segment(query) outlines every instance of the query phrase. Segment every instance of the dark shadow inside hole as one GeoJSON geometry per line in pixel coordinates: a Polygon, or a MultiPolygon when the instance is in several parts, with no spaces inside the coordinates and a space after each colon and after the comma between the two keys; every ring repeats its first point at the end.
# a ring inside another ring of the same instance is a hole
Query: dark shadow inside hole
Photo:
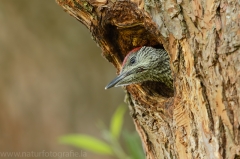
{"type": "Polygon", "coordinates": [[[174,90],[169,88],[170,87],[167,87],[164,83],[160,82],[150,81],[145,81],[147,82],[143,82],[142,85],[143,88],[148,91],[149,94],[152,95],[155,93],[156,93],[162,96],[169,98],[169,97],[173,97],[174,95],[174,90]]]}

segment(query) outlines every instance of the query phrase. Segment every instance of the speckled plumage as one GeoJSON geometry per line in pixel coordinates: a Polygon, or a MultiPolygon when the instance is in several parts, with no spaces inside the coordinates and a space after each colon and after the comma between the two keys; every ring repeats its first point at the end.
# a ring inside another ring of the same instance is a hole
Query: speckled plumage
{"type": "Polygon", "coordinates": [[[117,77],[104,88],[107,89],[113,87],[129,85],[135,83],[139,83],[147,81],[156,81],[164,83],[166,86],[172,89],[173,87],[173,83],[170,66],[169,63],[169,57],[167,52],[163,49],[158,49],[151,47],[144,46],[142,47],[133,49],[125,58],[123,62],[122,68],[119,76],[117,77]]]}

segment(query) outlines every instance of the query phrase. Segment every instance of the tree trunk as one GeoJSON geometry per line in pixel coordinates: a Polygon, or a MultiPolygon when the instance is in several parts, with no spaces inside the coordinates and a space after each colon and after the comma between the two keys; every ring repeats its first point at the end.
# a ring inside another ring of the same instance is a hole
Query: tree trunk
{"type": "Polygon", "coordinates": [[[146,82],[142,84],[135,84],[125,87],[127,91],[127,100],[135,125],[144,145],[147,159],[179,158],[183,159],[198,158],[205,159],[226,158],[231,159],[240,158],[240,71],[240,2],[236,0],[176,0],[166,0],[162,1],[158,0],[153,1],[149,0],[116,1],[98,0],[56,0],[64,9],[87,27],[91,32],[93,37],[99,46],[102,48],[103,56],[115,66],[119,72],[124,56],[133,48],[144,45],[156,47],[163,47],[168,52],[171,59],[170,63],[174,80],[174,93],[164,89],[160,83],[152,82],[146,82]]]}

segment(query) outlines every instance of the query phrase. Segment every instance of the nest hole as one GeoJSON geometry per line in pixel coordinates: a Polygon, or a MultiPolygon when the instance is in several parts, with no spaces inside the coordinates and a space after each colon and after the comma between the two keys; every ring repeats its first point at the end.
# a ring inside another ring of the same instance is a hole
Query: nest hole
{"type": "MultiPolygon", "coordinates": [[[[114,58],[121,62],[118,63],[122,63],[125,57],[128,53],[128,52],[137,47],[142,46],[151,46],[151,47],[164,49],[163,45],[158,41],[156,36],[151,33],[143,26],[138,25],[133,27],[127,28],[121,28],[110,24],[105,26],[105,30],[104,37],[109,45],[111,49],[111,54],[114,54],[108,57],[114,58]]],[[[157,94],[167,98],[175,96],[174,95],[174,90],[173,90],[169,88],[163,83],[159,82],[147,81],[148,82],[143,82],[141,85],[146,92],[153,95],[153,94],[157,94]]],[[[118,70],[119,71],[121,66],[116,66],[118,65],[112,62],[115,60],[109,59],[108,60],[113,63],[118,70]]]]}

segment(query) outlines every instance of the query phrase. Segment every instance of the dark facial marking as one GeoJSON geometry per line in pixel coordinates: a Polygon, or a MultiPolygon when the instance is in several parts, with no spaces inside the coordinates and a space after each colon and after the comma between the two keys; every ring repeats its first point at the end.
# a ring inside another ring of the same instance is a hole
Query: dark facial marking
{"type": "Polygon", "coordinates": [[[135,48],[128,53],[125,57],[123,62],[122,65],[123,67],[125,65],[129,56],[134,53],[140,50],[142,47],[139,47],[135,48]]]}
{"type": "Polygon", "coordinates": [[[132,56],[134,57],[131,57],[130,62],[131,65],[135,63],[136,61],[136,56],[132,56]]]}

